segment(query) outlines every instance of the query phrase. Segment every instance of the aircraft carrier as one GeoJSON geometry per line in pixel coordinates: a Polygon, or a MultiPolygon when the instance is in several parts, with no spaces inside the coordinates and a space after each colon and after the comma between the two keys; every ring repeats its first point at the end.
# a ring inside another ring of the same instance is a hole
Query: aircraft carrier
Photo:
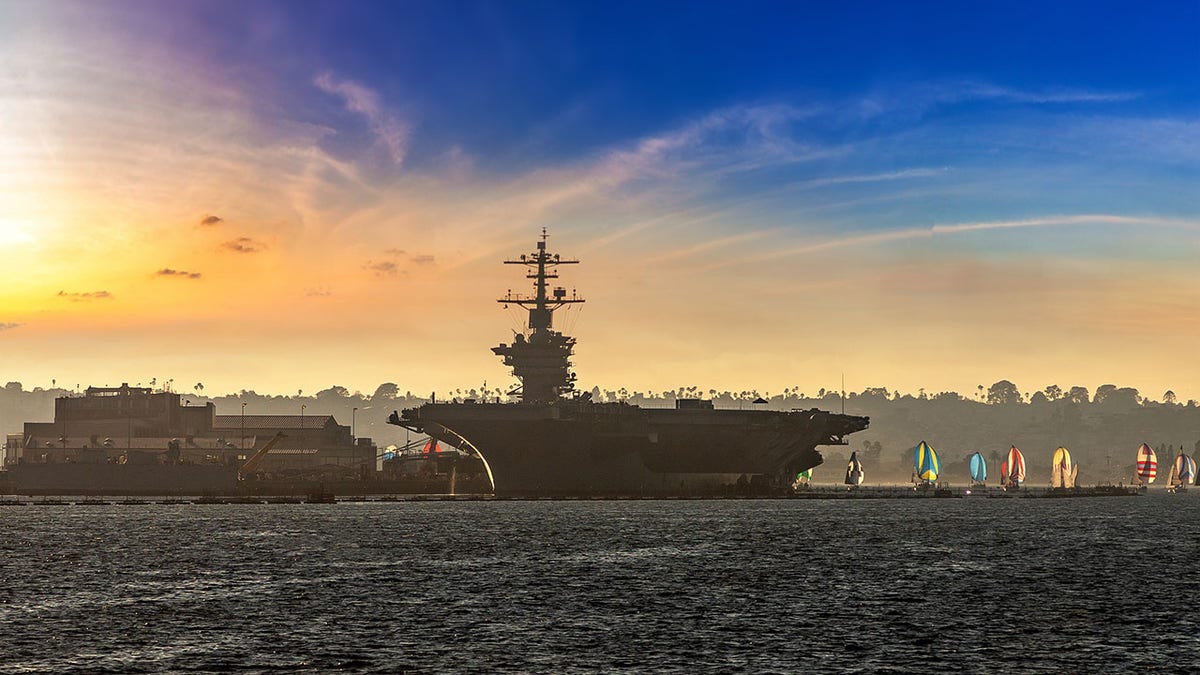
{"type": "Polygon", "coordinates": [[[575,339],[553,329],[554,311],[585,300],[560,286],[550,287],[559,266],[579,263],[547,251],[545,230],[533,251],[503,263],[524,266],[536,292],[531,295],[508,294],[497,302],[529,311],[527,329],[514,335],[513,342],[491,348],[522,382],[515,403],[479,401],[434,402],[392,414],[388,422],[431,437],[482,458],[496,496],[680,496],[725,495],[738,492],[763,494],[788,489],[797,473],[822,463],[818,445],[846,445],[845,436],[868,427],[869,418],[816,410],[789,411],[715,409],[710,400],[677,399],[675,408],[645,408],[621,402],[597,402],[587,393],[574,393],[576,376],[571,370],[575,339]]]}

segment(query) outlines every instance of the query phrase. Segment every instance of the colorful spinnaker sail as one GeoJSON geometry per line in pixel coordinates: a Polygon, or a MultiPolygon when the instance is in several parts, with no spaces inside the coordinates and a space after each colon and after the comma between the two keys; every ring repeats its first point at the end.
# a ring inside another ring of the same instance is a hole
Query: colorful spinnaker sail
{"type": "Polygon", "coordinates": [[[940,461],[934,449],[923,440],[914,450],[914,464],[917,477],[921,480],[927,482],[936,482],[940,472],[940,461]]]}
{"type": "Polygon", "coordinates": [[[987,467],[985,458],[979,451],[970,456],[969,465],[971,480],[978,483],[985,483],[987,476],[987,467]]]}
{"type": "Polygon", "coordinates": [[[1155,451],[1148,444],[1143,443],[1138,447],[1136,458],[1136,476],[1143,482],[1148,484],[1153,482],[1157,474],[1157,457],[1155,451]]]}
{"type": "Polygon", "coordinates": [[[812,468],[797,473],[793,486],[807,485],[811,483],[812,475],[812,468]]]}
{"type": "Polygon", "coordinates": [[[1180,453],[1176,458],[1174,470],[1178,483],[1184,485],[1191,485],[1195,483],[1197,468],[1195,460],[1189,455],[1180,453]]]}
{"type": "Polygon", "coordinates": [[[1060,446],[1054,453],[1052,461],[1052,472],[1050,484],[1050,488],[1068,488],[1073,487],[1072,474],[1072,460],[1071,455],[1068,449],[1060,446]]]}
{"type": "Polygon", "coordinates": [[[1025,481],[1026,474],[1025,461],[1022,452],[1014,446],[1012,446],[1002,466],[1001,471],[1002,475],[1001,479],[1006,487],[1017,487],[1025,481]]]}
{"type": "Polygon", "coordinates": [[[861,463],[857,456],[857,452],[852,452],[848,464],[844,482],[847,485],[856,486],[862,484],[864,477],[864,471],[861,463]]]}

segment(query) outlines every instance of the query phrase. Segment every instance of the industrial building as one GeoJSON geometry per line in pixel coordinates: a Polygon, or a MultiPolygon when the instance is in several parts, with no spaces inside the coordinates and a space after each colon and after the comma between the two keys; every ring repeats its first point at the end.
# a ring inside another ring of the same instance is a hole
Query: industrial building
{"type": "Polygon", "coordinates": [[[208,465],[237,468],[275,436],[283,433],[258,466],[258,471],[274,476],[322,474],[330,478],[369,478],[375,473],[377,449],[369,438],[354,439],[350,427],[338,424],[332,415],[313,414],[285,415],[217,415],[215,404],[190,405],[177,393],[123,385],[114,388],[88,387],[82,395],[57,397],[53,422],[26,422],[21,437],[9,437],[5,451],[7,463],[40,464],[208,465]]]}

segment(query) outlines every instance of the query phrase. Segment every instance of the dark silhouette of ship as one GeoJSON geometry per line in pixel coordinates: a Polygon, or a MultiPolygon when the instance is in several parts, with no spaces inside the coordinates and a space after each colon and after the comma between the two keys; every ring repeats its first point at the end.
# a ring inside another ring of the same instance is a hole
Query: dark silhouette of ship
{"type": "Polygon", "coordinates": [[[819,411],[717,410],[709,400],[678,399],[674,409],[644,408],[622,402],[597,403],[589,393],[574,393],[576,376],[570,369],[575,339],[553,329],[553,312],[584,300],[561,286],[549,287],[558,266],[579,263],[547,252],[545,230],[533,253],[503,262],[526,267],[536,292],[531,296],[508,294],[497,302],[528,310],[528,332],[516,334],[512,343],[491,348],[522,382],[517,403],[477,401],[433,402],[392,415],[388,421],[479,456],[483,460],[497,496],[681,496],[771,492],[785,490],[799,472],[823,463],[817,445],[845,445],[845,436],[868,427],[869,418],[819,411]]]}

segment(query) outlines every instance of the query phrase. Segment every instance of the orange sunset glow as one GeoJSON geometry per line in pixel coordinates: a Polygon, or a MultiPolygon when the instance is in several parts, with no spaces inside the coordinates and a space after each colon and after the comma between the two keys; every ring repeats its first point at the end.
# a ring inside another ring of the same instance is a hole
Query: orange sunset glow
{"type": "MultiPolygon", "coordinates": [[[[303,30],[269,14],[249,16],[240,52],[206,39],[178,40],[185,26],[204,32],[204,18],[170,6],[149,6],[133,21],[123,6],[17,4],[5,8],[0,98],[0,372],[29,386],[148,382],[151,378],[204,382],[208,392],[317,390],[335,384],[366,392],[388,380],[416,393],[513,381],[487,347],[510,339],[520,316],[494,302],[509,289],[525,292],[527,281],[500,260],[527,251],[545,226],[551,250],[583,260],[560,280],[589,301],[559,318],[578,339],[576,366],[581,388],[782,390],[872,386],[968,392],[1005,377],[1023,388],[1117,383],[1156,398],[1170,388],[1183,399],[1200,397],[1200,369],[1193,367],[1200,333],[1200,222],[1194,106],[1168,106],[1121,83],[1087,89],[1068,78],[1018,89],[983,83],[984,75],[833,89],[812,81],[804,100],[752,91],[589,135],[586,143],[552,143],[570,119],[527,118],[503,130],[453,126],[439,118],[436,98],[383,67],[355,68],[321,52],[287,53],[275,31],[303,30]],[[943,114],[951,99],[930,89],[951,89],[989,110],[983,115],[943,114]],[[927,99],[920,114],[892,108],[920,94],[927,99]],[[1049,138],[1033,157],[1026,138],[1049,138]]],[[[583,102],[541,102],[561,110],[583,102]]]]}

